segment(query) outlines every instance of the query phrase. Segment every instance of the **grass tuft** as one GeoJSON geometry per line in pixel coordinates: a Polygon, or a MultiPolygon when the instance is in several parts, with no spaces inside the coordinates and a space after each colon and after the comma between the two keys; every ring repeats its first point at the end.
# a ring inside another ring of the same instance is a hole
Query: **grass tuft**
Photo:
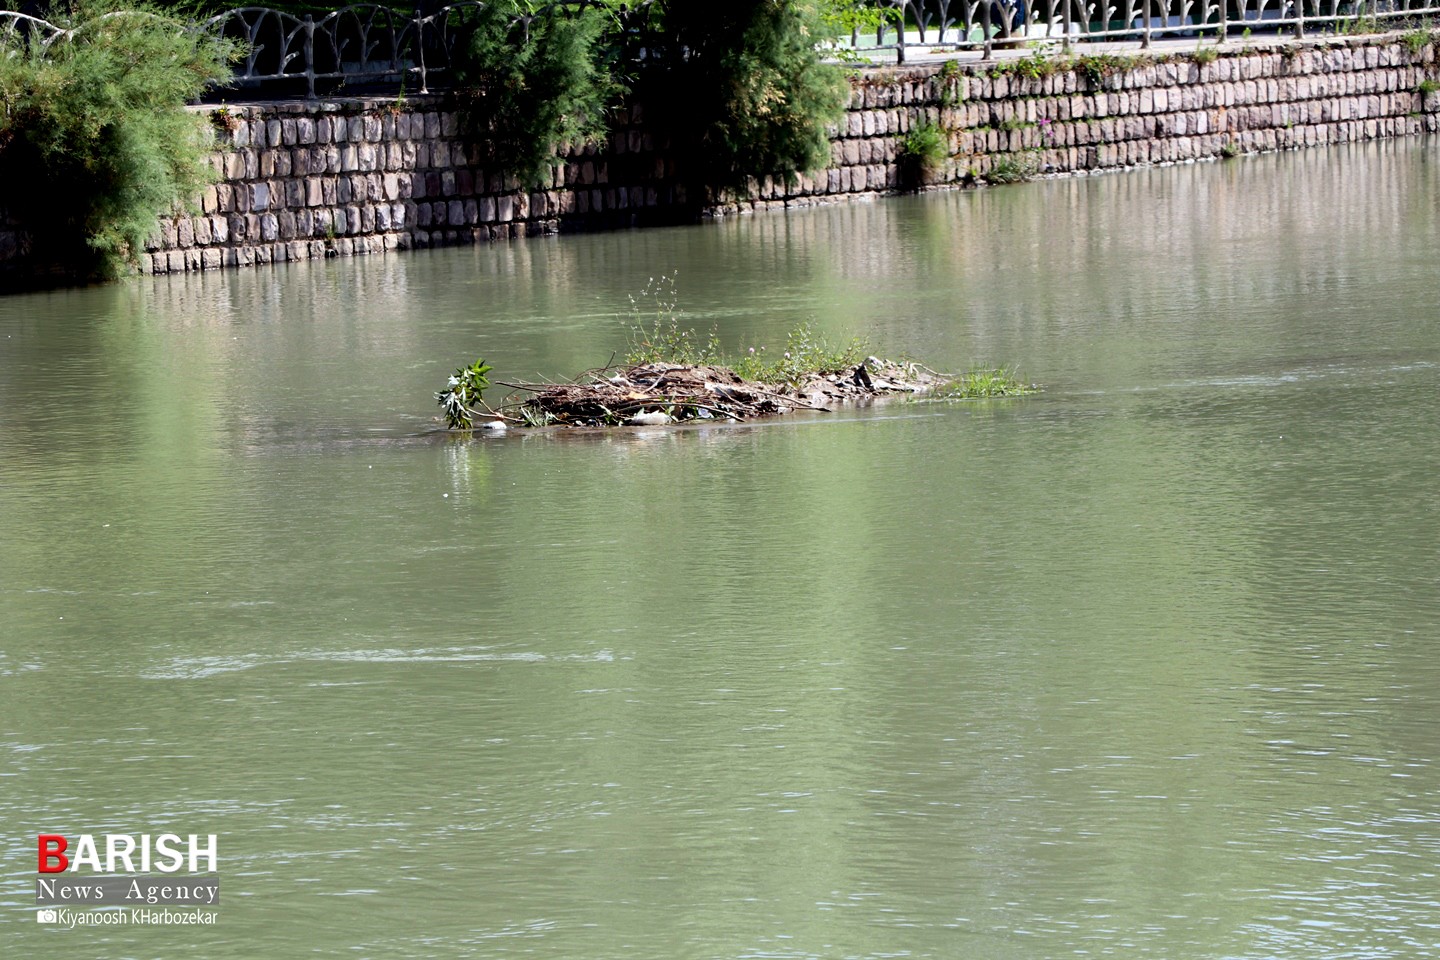
{"type": "Polygon", "coordinates": [[[936,389],[932,396],[938,400],[961,400],[1012,397],[1029,395],[1039,392],[1039,386],[1022,381],[1015,371],[1006,367],[977,367],[936,389]]]}

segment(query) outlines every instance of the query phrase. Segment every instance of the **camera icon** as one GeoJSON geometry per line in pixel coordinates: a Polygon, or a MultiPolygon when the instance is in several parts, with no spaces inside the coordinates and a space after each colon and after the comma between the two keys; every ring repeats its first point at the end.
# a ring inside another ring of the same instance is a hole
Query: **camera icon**
{"type": "Polygon", "coordinates": [[[37,911],[36,919],[40,923],[58,923],[58,914],[56,910],[52,909],[42,909],[37,911]]]}

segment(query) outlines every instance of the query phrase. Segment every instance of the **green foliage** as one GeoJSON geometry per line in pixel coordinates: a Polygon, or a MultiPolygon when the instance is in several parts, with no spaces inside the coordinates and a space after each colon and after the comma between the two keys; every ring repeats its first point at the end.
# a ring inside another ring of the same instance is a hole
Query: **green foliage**
{"type": "Polygon", "coordinates": [[[1412,56],[1418,56],[1434,41],[1434,35],[1430,27],[1427,25],[1408,32],[1401,36],[1401,41],[1412,56]]]}
{"type": "Polygon", "coordinates": [[[1099,87],[1104,79],[1116,73],[1136,67],[1140,62],[1139,57],[1134,57],[1103,53],[1080,56],[1074,60],[1074,69],[1087,79],[1093,87],[1099,87]]]}
{"type": "Polygon", "coordinates": [[[449,378],[446,389],[436,393],[435,398],[440,407],[450,429],[473,429],[475,408],[480,404],[483,391],[492,384],[485,375],[494,368],[478,358],[471,366],[457,369],[455,374],[449,378]]]}
{"type": "Polygon", "coordinates": [[[822,63],[815,45],[824,33],[822,4],[816,0],[732,0],[702,3],[684,0],[662,0],[656,35],[650,38],[653,56],[646,61],[640,98],[671,137],[682,167],[694,181],[718,188],[743,187],[748,177],[793,179],[798,172],[823,167],[831,158],[827,127],[841,119],[849,90],[842,69],[822,63]]]}
{"type": "Polygon", "coordinates": [[[1068,65],[1068,61],[1062,58],[1049,58],[1042,49],[1036,49],[1029,57],[1003,60],[990,69],[990,75],[997,78],[1002,76],[1013,75],[1029,79],[1039,79],[1051,76],[1068,65]]]}
{"type": "Polygon", "coordinates": [[[609,18],[594,6],[517,19],[518,15],[529,12],[526,0],[497,0],[481,10],[455,55],[453,79],[471,137],[488,154],[487,159],[529,186],[544,185],[558,160],[557,149],[596,142],[604,137],[606,114],[623,90],[606,60],[615,55],[615,47],[602,41],[609,18]]]}
{"type": "Polygon", "coordinates": [[[1421,96],[1428,96],[1440,91],[1440,82],[1432,78],[1428,78],[1421,81],[1416,90],[1421,96]]]}
{"type": "Polygon", "coordinates": [[[923,120],[913,125],[901,140],[898,158],[903,178],[917,188],[936,174],[950,154],[948,133],[941,125],[923,120]]]}
{"type": "Polygon", "coordinates": [[[1218,47],[1214,45],[1207,46],[1202,44],[1198,44],[1192,55],[1194,62],[1201,65],[1205,65],[1213,62],[1218,59],[1219,53],[1218,47]]]}
{"type": "Polygon", "coordinates": [[[961,400],[1023,396],[1038,392],[1039,388],[1033,384],[1026,384],[1013,370],[997,367],[979,367],[936,388],[932,395],[935,400],[961,400]]]}
{"type": "Polygon", "coordinates": [[[212,175],[208,162],[211,133],[207,117],[183,109],[205,89],[228,78],[229,47],[186,31],[180,21],[128,0],[83,0],[48,13],[49,20],[71,31],[48,46],[12,38],[0,44],[0,181],[6,184],[4,203],[31,233],[36,262],[66,264],[86,278],[112,276],[137,260],[159,217],[197,195],[212,175]]]}
{"type": "Polygon", "coordinates": [[[938,124],[922,120],[912,127],[902,139],[900,146],[901,157],[910,158],[920,163],[922,167],[929,169],[937,168],[949,156],[948,137],[944,128],[938,124]]]}
{"type": "Polygon", "coordinates": [[[831,344],[806,321],[787,333],[785,348],[781,356],[772,360],[767,357],[764,347],[753,348],[730,366],[744,379],[767,384],[798,386],[808,375],[839,373],[853,369],[865,358],[868,345],[863,339],[853,338],[844,345],[831,344]]]}
{"type": "Polygon", "coordinates": [[[695,366],[712,365],[728,366],[745,379],[769,384],[798,384],[807,374],[834,373],[853,368],[865,357],[866,341],[856,338],[843,345],[831,344],[808,323],[801,324],[787,333],[785,347],[778,357],[770,354],[765,346],[751,347],[737,359],[729,358],[722,352],[718,337],[713,330],[704,337],[692,327],[683,326],[675,286],[675,274],[649,279],[642,294],[631,297],[631,323],[630,349],[625,358],[627,364],[666,363],[695,366]]]}
{"type": "Polygon", "coordinates": [[[630,364],[655,363],[659,362],[692,365],[703,365],[720,361],[718,336],[713,331],[703,342],[694,328],[682,327],[676,287],[676,273],[650,278],[640,295],[630,297],[632,322],[631,326],[630,347],[625,359],[630,364]]]}
{"type": "Polygon", "coordinates": [[[1379,19],[1372,14],[1364,14],[1351,18],[1343,18],[1337,21],[1337,33],[1344,35],[1354,36],[1371,34],[1381,32],[1383,28],[1379,19]]]}
{"type": "Polygon", "coordinates": [[[1220,148],[1220,155],[1222,159],[1232,159],[1240,156],[1243,151],[1239,143],[1235,140],[1231,139],[1226,141],[1220,148]]]}
{"type": "Polygon", "coordinates": [[[818,19],[828,34],[848,34],[854,31],[873,31],[881,27],[900,22],[903,13],[895,8],[878,6],[869,0],[823,0],[818,6],[818,19]]]}
{"type": "Polygon", "coordinates": [[[956,107],[963,101],[960,66],[957,60],[946,60],[942,65],[937,77],[939,85],[939,102],[942,107],[956,107]]]}
{"type": "Polygon", "coordinates": [[[1038,174],[1040,165],[1038,152],[1033,150],[996,157],[990,169],[978,178],[992,184],[1010,184],[1031,180],[1038,174]]]}
{"type": "Polygon", "coordinates": [[[870,63],[870,59],[848,45],[849,38],[857,33],[873,33],[883,26],[899,23],[904,18],[900,9],[877,5],[870,0],[819,0],[817,18],[820,34],[820,46],[826,55],[848,64],[870,63]]]}

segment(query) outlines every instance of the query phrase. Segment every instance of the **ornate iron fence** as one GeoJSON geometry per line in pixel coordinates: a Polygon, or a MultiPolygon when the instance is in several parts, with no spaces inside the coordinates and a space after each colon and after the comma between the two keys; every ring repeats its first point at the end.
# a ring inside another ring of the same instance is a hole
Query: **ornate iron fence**
{"type": "MultiPolygon", "coordinates": [[[[232,9],[195,24],[194,30],[238,41],[244,54],[233,72],[236,87],[271,89],[300,88],[311,99],[324,87],[386,85],[393,89],[413,82],[415,92],[428,93],[433,77],[449,69],[456,44],[488,5],[482,0],[461,0],[425,11],[420,7],[409,13],[378,3],[356,3],[316,18],[254,5],[232,9]]],[[[77,32],[22,13],[0,11],[0,46],[28,41],[47,48],[59,39],[72,37],[77,32]]],[[[521,27],[520,37],[527,37],[530,26],[537,18],[572,15],[588,7],[601,7],[620,19],[621,31],[654,0],[647,0],[616,11],[593,0],[557,0],[534,11],[513,15],[512,25],[521,27]]]]}
{"type": "Polygon", "coordinates": [[[1440,15],[1438,0],[879,0],[875,5],[885,11],[887,23],[866,37],[858,31],[837,46],[862,54],[890,53],[903,63],[909,50],[979,50],[987,58],[998,45],[1018,46],[1035,40],[1063,43],[1137,41],[1148,48],[1155,39],[1210,37],[1220,42],[1243,33],[1285,35],[1301,38],[1311,34],[1385,30],[1427,26],[1426,19],[1440,15]]]}
{"type": "MultiPolygon", "coordinates": [[[[988,57],[996,47],[1048,40],[1066,45],[1098,41],[1138,41],[1147,47],[1156,39],[1210,37],[1220,41],[1247,32],[1305,36],[1312,32],[1394,28],[1440,14],[1440,0],[874,0],[886,16],[886,24],[863,37],[859,31],[821,45],[834,53],[891,56],[903,63],[910,52],[974,50],[988,57]]],[[[434,79],[450,68],[456,44],[487,6],[484,0],[461,0],[426,11],[419,7],[410,14],[378,3],[356,3],[315,19],[259,6],[238,7],[207,19],[192,29],[238,41],[244,51],[233,78],[237,87],[268,92],[300,91],[311,98],[343,86],[356,90],[374,86],[428,93],[434,79]]],[[[617,8],[591,0],[556,0],[533,12],[513,15],[523,38],[536,18],[571,15],[587,7],[600,7],[619,19],[620,35],[634,35],[644,23],[653,0],[644,0],[617,8]]],[[[48,47],[76,32],[19,12],[0,11],[0,49],[21,42],[48,47]]]]}
{"type": "MultiPolygon", "coordinates": [[[[231,9],[199,24],[201,30],[240,41],[247,52],[235,72],[235,82],[242,87],[286,81],[303,82],[308,97],[317,95],[317,81],[348,85],[386,83],[398,86],[413,78],[416,92],[429,93],[432,77],[449,69],[457,42],[487,5],[483,0],[462,0],[425,11],[420,8],[408,14],[382,4],[360,3],[334,10],[317,20],[311,15],[300,16],[259,6],[231,9]]],[[[587,7],[601,6],[593,0],[558,0],[533,12],[513,15],[512,26],[521,26],[521,36],[527,38],[530,26],[537,18],[575,14],[587,7]]]]}

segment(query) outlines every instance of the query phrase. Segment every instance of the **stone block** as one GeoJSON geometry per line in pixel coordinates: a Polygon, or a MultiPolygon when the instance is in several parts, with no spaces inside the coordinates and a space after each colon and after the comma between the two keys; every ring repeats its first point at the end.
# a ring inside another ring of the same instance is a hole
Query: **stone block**
{"type": "Polygon", "coordinates": [[[270,188],[267,182],[256,182],[248,185],[246,211],[262,211],[267,210],[270,204],[270,188]]]}

